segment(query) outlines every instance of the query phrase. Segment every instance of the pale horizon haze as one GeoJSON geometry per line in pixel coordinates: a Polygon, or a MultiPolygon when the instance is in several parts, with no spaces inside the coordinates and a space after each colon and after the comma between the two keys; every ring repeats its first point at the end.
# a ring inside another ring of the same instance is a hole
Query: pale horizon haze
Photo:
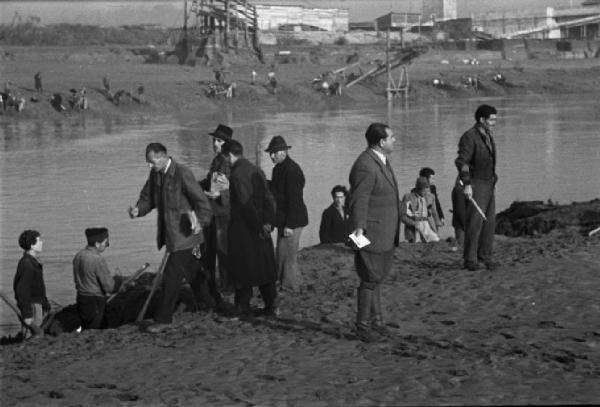
{"type": "MultiPolygon", "coordinates": [[[[172,27],[179,25],[179,14],[183,8],[184,0],[17,0],[0,0],[0,24],[10,24],[16,12],[23,18],[34,16],[41,18],[41,24],[50,24],[61,22],[106,25],[132,24],[141,22],[156,23],[172,27]],[[143,10],[135,10],[141,3],[148,3],[143,10]],[[114,13],[119,6],[123,10],[130,10],[120,13],[114,13]],[[151,21],[156,18],[158,9],[158,16],[162,15],[159,21],[151,21]],[[150,21],[139,21],[147,18],[150,21]]],[[[423,0],[249,0],[255,4],[278,5],[298,5],[317,8],[344,8],[349,10],[349,18],[351,22],[370,21],[389,12],[421,12],[423,0]]],[[[582,0],[457,0],[457,17],[469,17],[491,12],[520,12],[539,13],[540,17],[545,15],[546,7],[562,8],[567,7],[580,7],[582,0]]]]}

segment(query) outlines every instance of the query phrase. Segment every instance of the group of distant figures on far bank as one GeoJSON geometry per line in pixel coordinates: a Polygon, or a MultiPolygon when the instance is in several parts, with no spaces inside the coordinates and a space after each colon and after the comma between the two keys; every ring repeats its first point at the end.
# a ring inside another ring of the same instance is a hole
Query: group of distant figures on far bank
{"type": "MultiPolygon", "coordinates": [[[[145,147],[145,160],[150,170],[136,203],[126,210],[132,220],[155,211],[157,215],[157,249],[166,248],[153,287],[160,287],[158,305],[150,316],[143,307],[137,319],[151,317],[153,321],[143,329],[150,333],[159,333],[171,328],[183,281],[188,282],[199,309],[225,321],[259,316],[277,318],[280,313],[280,296],[295,296],[300,286],[297,259],[300,237],[309,220],[303,194],[306,181],[302,168],[289,154],[291,147],[281,135],[273,136],[265,150],[274,164],[270,182],[259,167],[245,158],[243,145],[233,137],[233,128],[220,124],[210,135],[215,154],[205,178],[197,182],[191,170],[170,157],[164,144],[153,142],[145,147]],[[265,307],[258,309],[251,308],[251,299],[257,286],[265,307]],[[224,298],[233,293],[233,304],[224,298]]],[[[396,139],[392,129],[384,123],[373,123],[365,130],[366,149],[358,155],[349,173],[350,189],[338,184],[331,191],[333,202],[322,214],[319,234],[322,242],[347,244],[354,252],[354,263],[359,282],[356,297],[356,334],[362,340],[368,342],[380,340],[392,334],[385,323],[381,302],[381,285],[391,270],[395,249],[399,244],[401,223],[408,242],[438,242],[438,231],[445,223],[434,180],[434,169],[422,168],[413,188],[401,198],[391,159],[396,139]]],[[[458,173],[452,194],[454,226],[457,240],[463,248],[464,268],[470,271],[493,270],[499,265],[493,261],[493,236],[495,224],[496,146],[493,139],[497,110],[490,105],[480,105],[475,113],[475,124],[460,137],[456,162],[458,173]]],[[[104,328],[107,297],[115,292],[114,280],[102,254],[109,246],[108,228],[94,227],[85,229],[87,244],[73,259],[73,277],[77,294],[76,301],[82,329],[104,328]]],[[[24,254],[17,267],[13,288],[25,331],[37,333],[50,308],[45,289],[41,259],[42,241],[39,231],[25,230],[18,239],[24,254]]]]}
{"type": "MultiPolygon", "coordinates": [[[[223,96],[228,99],[236,97],[237,84],[235,81],[227,82],[227,76],[232,73],[224,68],[213,68],[214,77],[214,81],[208,83],[207,87],[205,90],[206,95],[211,98],[217,98],[223,96]]],[[[276,69],[274,64],[271,64],[266,75],[266,80],[263,84],[264,87],[269,93],[274,94],[276,93],[278,84],[276,74],[276,69]]],[[[258,84],[258,74],[256,68],[252,68],[250,75],[250,85],[254,86],[258,84]]]]}
{"type": "MultiPolygon", "coordinates": [[[[82,86],[79,88],[70,88],[67,96],[60,92],[52,92],[48,99],[49,104],[58,112],[70,110],[78,112],[89,109],[89,103],[86,86],[82,86]]],[[[107,100],[118,106],[126,102],[132,103],[145,104],[145,87],[143,83],[140,83],[135,86],[135,93],[132,86],[129,90],[121,89],[115,91],[111,90],[111,80],[108,74],[102,78],[102,88],[96,89],[107,98],[107,100]]],[[[3,89],[0,93],[0,103],[3,111],[14,109],[17,112],[22,112],[25,108],[26,104],[26,100],[17,89],[26,89],[21,87],[15,87],[11,80],[6,80],[3,89]]],[[[41,101],[40,97],[44,92],[42,81],[42,72],[37,72],[34,76],[34,81],[35,95],[30,98],[30,103],[37,103],[41,101]]]]}

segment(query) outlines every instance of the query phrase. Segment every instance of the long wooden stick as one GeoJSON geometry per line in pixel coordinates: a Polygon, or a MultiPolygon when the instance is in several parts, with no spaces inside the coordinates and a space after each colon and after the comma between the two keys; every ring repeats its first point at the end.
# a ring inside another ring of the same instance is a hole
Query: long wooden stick
{"type": "Polygon", "coordinates": [[[20,310],[13,303],[4,293],[0,292],[0,296],[5,303],[14,311],[17,316],[17,317],[22,324],[24,324],[24,320],[22,317],[20,310]]]}
{"type": "Polygon", "coordinates": [[[139,322],[143,320],[151,299],[155,292],[157,288],[160,281],[170,253],[166,251],[158,271],[157,272],[150,292],[135,322],[139,322]]]}
{"type": "Polygon", "coordinates": [[[588,235],[589,237],[596,233],[600,231],[600,227],[599,227],[595,229],[591,231],[590,231],[588,235]]]}
{"type": "Polygon", "coordinates": [[[122,283],[118,291],[109,296],[106,302],[107,304],[113,300],[117,295],[123,292],[127,288],[130,283],[134,281],[149,267],[149,263],[145,263],[142,267],[137,270],[129,279],[122,283]]]}
{"type": "Polygon", "coordinates": [[[34,335],[38,335],[43,334],[43,328],[39,327],[34,324],[30,325],[26,324],[22,315],[20,311],[17,306],[13,304],[9,297],[4,294],[5,293],[0,292],[0,296],[5,303],[13,310],[21,323],[24,326],[31,331],[34,335]]]}
{"type": "Polygon", "coordinates": [[[476,202],[472,197],[469,197],[469,199],[474,206],[477,211],[484,220],[487,221],[487,217],[485,215],[482,210],[476,202]]]}

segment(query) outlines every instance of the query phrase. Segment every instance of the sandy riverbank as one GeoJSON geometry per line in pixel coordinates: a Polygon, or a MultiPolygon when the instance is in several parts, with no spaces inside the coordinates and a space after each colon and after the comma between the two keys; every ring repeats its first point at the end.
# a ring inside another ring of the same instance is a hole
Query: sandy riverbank
{"type": "MultiPolygon", "coordinates": [[[[234,110],[315,110],[331,108],[345,108],[385,102],[385,75],[344,89],[343,95],[338,97],[325,96],[311,88],[311,80],[321,73],[344,66],[349,59],[358,57],[360,61],[367,62],[385,55],[381,47],[325,46],[307,49],[291,49],[293,63],[277,64],[278,91],[273,95],[262,85],[276,49],[267,50],[267,64],[261,64],[252,59],[232,56],[226,57],[227,82],[236,82],[236,97],[232,100],[208,98],[206,94],[209,82],[214,80],[213,66],[204,65],[188,66],[172,64],[144,64],[144,59],[126,47],[3,47],[1,81],[10,80],[16,93],[28,101],[22,113],[12,111],[0,113],[0,123],[8,123],[15,119],[47,122],[77,120],[81,117],[119,119],[160,114],[189,115],[199,111],[216,112],[228,105],[234,110]],[[51,107],[47,100],[58,91],[66,97],[70,89],[87,87],[90,110],[81,113],[73,111],[58,112],[51,107]],[[135,94],[139,83],[144,83],[147,104],[126,101],[117,107],[102,94],[102,78],[107,75],[111,78],[111,91],[123,90],[135,94]],[[33,75],[38,71],[42,73],[44,91],[38,103],[29,102],[34,93],[33,75]],[[253,68],[258,72],[258,85],[250,84],[250,73],[253,68]]],[[[411,89],[409,95],[410,102],[419,103],[452,98],[483,97],[522,94],[539,94],[576,93],[600,91],[600,63],[598,59],[539,59],[515,61],[503,60],[498,52],[482,51],[454,51],[430,50],[413,61],[408,68],[411,89]],[[482,85],[477,90],[463,85],[466,76],[478,76],[482,85]],[[507,84],[503,86],[491,80],[498,72],[506,78],[507,84]],[[447,86],[438,89],[431,84],[434,78],[441,78],[447,86]],[[464,64],[467,59],[477,59],[478,65],[464,64]]],[[[394,78],[398,80],[399,72],[394,72],[394,78]]],[[[370,67],[362,64],[365,71],[370,67]]]]}
{"type": "Polygon", "coordinates": [[[434,245],[403,245],[396,251],[393,272],[383,288],[384,306],[393,335],[383,343],[365,344],[355,339],[351,329],[356,281],[352,266],[352,255],[345,247],[317,246],[303,250],[299,260],[303,283],[300,295],[283,297],[281,318],[219,323],[207,316],[188,312],[176,315],[172,330],[153,336],[141,332],[134,324],[99,332],[72,333],[2,348],[2,405],[140,405],[303,406],[479,404],[559,404],[592,403],[600,401],[600,333],[598,292],[600,288],[600,233],[590,238],[568,229],[533,238],[497,238],[497,254],[502,266],[495,272],[469,272],[462,269],[460,255],[446,243],[434,245]]]}

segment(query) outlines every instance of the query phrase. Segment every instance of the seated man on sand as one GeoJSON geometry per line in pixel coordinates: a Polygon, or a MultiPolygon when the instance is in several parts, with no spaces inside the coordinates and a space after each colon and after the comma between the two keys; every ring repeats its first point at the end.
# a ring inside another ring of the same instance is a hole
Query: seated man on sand
{"type": "Polygon", "coordinates": [[[82,329],[99,329],[103,327],[105,309],[106,305],[106,296],[114,291],[114,281],[111,275],[106,262],[101,254],[109,245],[108,229],[104,228],[90,228],[85,230],[88,243],[86,247],[79,251],[74,258],[73,263],[73,268],[74,280],[77,292],[76,303],[78,313],[82,322],[82,329]]]}
{"type": "Polygon", "coordinates": [[[333,202],[330,206],[323,211],[319,231],[320,243],[342,243],[346,242],[351,231],[349,223],[349,215],[346,210],[345,204],[348,193],[347,188],[341,185],[335,185],[331,191],[333,202]]]}
{"type": "Polygon", "coordinates": [[[416,183],[415,188],[403,197],[400,210],[401,214],[400,220],[405,226],[405,237],[407,241],[412,243],[421,242],[436,242],[440,240],[436,232],[438,226],[435,219],[438,219],[435,203],[435,199],[429,191],[429,184],[426,177],[418,177],[416,183]]]}

